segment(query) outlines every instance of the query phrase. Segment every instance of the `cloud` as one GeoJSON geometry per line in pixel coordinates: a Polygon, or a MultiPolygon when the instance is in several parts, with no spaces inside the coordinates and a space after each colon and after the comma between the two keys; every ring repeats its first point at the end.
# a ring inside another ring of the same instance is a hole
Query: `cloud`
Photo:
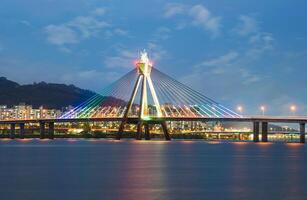
{"type": "MultiPolygon", "coordinates": [[[[255,71],[251,72],[250,68],[244,67],[247,65],[246,58],[241,55],[241,58],[239,53],[235,51],[231,51],[223,55],[213,59],[204,61],[196,66],[197,68],[204,67],[210,67],[205,69],[206,70],[205,73],[210,76],[228,76],[230,75],[231,78],[236,77],[237,81],[239,79],[241,84],[248,85],[252,84],[261,80],[261,77],[254,72],[255,71]]],[[[227,80],[228,78],[229,77],[225,78],[221,78],[227,80]]],[[[199,70],[195,73],[199,73],[200,71],[199,70]]],[[[200,72],[202,74],[205,72],[200,72]]]]}
{"type": "Polygon", "coordinates": [[[260,32],[262,33],[258,33],[250,37],[249,40],[250,44],[256,45],[259,46],[259,45],[261,46],[265,46],[266,48],[270,48],[272,47],[272,43],[274,40],[273,35],[270,33],[260,32]]]}
{"type": "Polygon", "coordinates": [[[172,32],[170,28],[164,27],[160,27],[154,32],[153,36],[154,40],[160,41],[161,40],[165,40],[171,37],[170,34],[172,32]]]}
{"type": "Polygon", "coordinates": [[[133,62],[137,57],[137,53],[138,52],[125,49],[119,49],[117,55],[115,56],[109,56],[104,59],[104,63],[106,67],[111,68],[131,68],[132,64],[133,66],[133,62]]]}
{"type": "Polygon", "coordinates": [[[71,53],[72,52],[71,49],[68,48],[64,46],[60,46],[59,49],[61,52],[67,53],[71,53]]]}
{"type": "Polygon", "coordinates": [[[58,45],[71,44],[78,43],[79,41],[79,37],[77,33],[71,28],[65,25],[47,25],[49,26],[45,27],[45,31],[47,34],[47,40],[52,44],[58,45]]]}
{"type": "Polygon", "coordinates": [[[79,31],[81,33],[81,37],[84,38],[88,38],[91,36],[95,35],[102,29],[109,26],[109,24],[104,21],[100,20],[97,20],[96,18],[89,16],[80,16],[78,17],[77,17],[66,25],[67,26],[75,29],[75,31],[79,31]]]}
{"type": "Polygon", "coordinates": [[[193,20],[194,20],[193,23],[200,26],[214,35],[212,36],[216,36],[219,34],[220,26],[221,26],[220,23],[221,18],[219,17],[214,17],[207,8],[201,5],[194,5],[189,11],[189,15],[192,16],[193,20]]]}
{"type": "Polygon", "coordinates": [[[126,30],[120,28],[116,28],[112,30],[112,29],[105,30],[104,34],[103,35],[105,39],[109,39],[113,37],[120,36],[130,37],[129,32],[126,30]]]}
{"type": "Polygon", "coordinates": [[[248,69],[244,68],[240,68],[238,69],[239,75],[242,77],[243,81],[242,79],[242,84],[247,85],[251,85],[249,84],[255,83],[261,80],[261,77],[256,74],[249,71],[248,69]]]}
{"type": "Polygon", "coordinates": [[[85,39],[98,34],[102,29],[109,26],[109,24],[104,21],[100,20],[98,20],[95,18],[91,16],[79,16],[68,22],[58,25],[54,25],[52,24],[45,27],[45,31],[47,35],[47,40],[52,44],[57,45],[72,44],[80,42],[80,40],[85,39]]]}
{"type": "Polygon", "coordinates": [[[115,28],[117,29],[114,29],[113,33],[117,35],[123,36],[127,36],[128,35],[128,31],[120,28],[115,28]]]}
{"type": "Polygon", "coordinates": [[[50,44],[57,45],[60,50],[65,50],[62,52],[70,52],[69,48],[64,45],[75,44],[80,42],[83,40],[88,39],[92,37],[97,37],[103,30],[105,33],[101,35],[107,36],[107,32],[111,32],[111,35],[126,35],[127,33],[125,30],[117,28],[113,30],[111,28],[112,26],[100,17],[105,13],[105,8],[98,8],[94,10],[87,16],[78,16],[67,22],[59,24],[51,24],[44,27],[44,31],[47,36],[47,40],[50,44]]]}
{"type": "Polygon", "coordinates": [[[92,15],[101,16],[105,14],[106,13],[106,9],[102,7],[100,8],[98,8],[92,11],[91,13],[92,15]]]}
{"type": "Polygon", "coordinates": [[[186,83],[199,90],[203,90],[202,85],[206,83],[206,88],[221,88],[218,90],[212,92],[213,96],[220,96],[223,98],[231,97],[237,94],[238,91],[242,90],[246,90],[246,88],[258,83],[265,78],[263,74],[260,76],[258,72],[250,66],[253,66],[248,57],[244,52],[240,52],[232,50],[215,58],[207,59],[195,65],[192,69],[188,75],[184,76],[181,80],[186,83]],[[230,91],[236,88],[233,94],[230,91]]]}
{"type": "Polygon", "coordinates": [[[44,31],[47,37],[47,41],[51,44],[57,46],[60,51],[67,53],[71,53],[73,51],[69,47],[69,45],[80,43],[84,40],[89,39],[95,37],[104,37],[104,39],[108,39],[112,37],[119,36],[130,36],[128,31],[118,27],[115,27],[106,21],[104,16],[106,12],[106,8],[98,8],[88,13],[90,14],[83,16],[78,16],[66,22],[59,24],[51,24],[44,27],[44,31]]]}
{"type": "Polygon", "coordinates": [[[246,50],[246,55],[253,59],[259,58],[264,52],[268,52],[273,50],[274,48],[274,40],[275,40],[272,34],[270,33],[260,32],[256,34],[251,36],[249,39],[249,43],[251,46],[251,47],[247,52],[246,50]]]}
{"type": "Polygon", "coordinates": [[[232,33],[233,32],[242,37],[247,39],[247,45],[249,45],[249,49],[246,50],[245,53],[250,59],[255,59],[262,55],[265,51],[266,52],[270,51],[274,49],[274,45],[273,44],[275,39],[272,33],[264,32],[262,31],[258,21],[254,18],[250,16],[246,15],[240,15],[238,19],[239,21],[235,28],[232,29],[232,33]]]}
{"type": "Polygon", "coordinates": [[[231,51],[223,55],[219,56],[219,57],[208,60],[206,60],[195,66],[195,68],[207,67],[206,68],[207,70],[214,75],[219,75],[227,73],[230,70],[226,68],[230,67],[228,66],[233,66],[233,61],[234,63],[237,59],[239,55],[239,53],[235,51],[231,51]]]}
{"type": "Polygon", "coordinates": [[[235,51],[230,51],[230,52],[226,54],[210,60],[205,61],[198,65],[199,66],[223,66],[231,64],[229,63],[235,60],[239,55],[240,54],[235,51]]]}
{"type": "Polygon", "coordinates": [[[186,17],[189,22],[182,22],[182,21],[176,26],[179,30],[188,26],[188,24],[192,24],[195,26],[201,27],[202,28],[206,31],[211,33],[214,38],[220,34],[221,22],[221,17],[215,16],[203,5],[199,4],[191,6],[189,6],[182,4],[169,4],[165,7],[164,16],[167,18],[175,17],[180,15],[186,17]]]}
{"type": "Polygon", "coordinates": [[[31,23],[29,21],[25,20],[21,20],[20,23],[26,26],[31,26],[31,23]]]}
{"type": "Polygon", "coordinates": [[[258,24],[259,24],[257,20],[252,17],[245,15],[240,15],[239,18],[239,22],[237,26],[233,29],[234,32],[241,36],[246,36],[251,34],[254,33],[258,32],[259,28],[258,24]]]}
{"type": "Polygon", "coordinates": [[[250,112],[255,112],[264,98],[268,104],[279,98],[281,89],[279,87],[279,80],[275,80],[271,78],[271,73],[263,71],[263,67],[259,66],[262,57],[265,56],[274,49],[274,38],[272,34],[258,31],[252,33],[244,39],[241,38],[243,45],[239,50],[231,50],[226,53],[219,55],[214,58],[206,59],[194,65],[190,73],[182,77],[181,80],[194,88],[199,90],[209,96],[217,97],[218,101],[226,102],[229,104],[234,104],[245,101],[246,97],[250,97],[248,104],[255,107],[256,110],[251,109],[250,112]],[[204,90],[203,86],[205,83],[208,93],[204,90]]]}
{"type": "MultiPolygon", "coordinates": [[[[231,50],[226,53],[219,55],[214,58],[206,59],[193,66],[190,74],[182,77],[182,80],[196,88],[203,89],[199,86],[199,82],[206,80],[207,88],[215,87],[221,89],[219,90],[213,91],[213,96],[219,96],[223,99],[231,100],[231,98],[237,98],[240,93],[248,94],[253,98],[257,99],[261,98],[255,96],[258,90],[263,94],[269,95],[276,88],[275,82],[273,87],[268,88],[268,83],[273,84],[271,78],[271,74],[260,70],[258,70],[264,68],[258,65],[261,63],[261,58],[266,57],[274,50],[274,37],[272,33],[262,32],[256,21],[246,17],[241,17],[240,20],[244,22],[240,30],[241,32],[236,33],[244,38],[240,38],[242,45],[239,50],[231,50]],[[251,91],[250,88],[255,88],[257,89],[251,91]]],[[[206,18],[207,14],[203,13],[203,18],[206,18]]],[[[268,99],[274,98],[270,96],[268,99]]]]}
{"type": "Polygon", "coordinates": [[[164,16],[168,18],[171,17],[172,17],[179,14],[183,14],[185,11],[185,6],[183,4],[171,3],[172,4],[168,4],[165,8],[164,16]]]}

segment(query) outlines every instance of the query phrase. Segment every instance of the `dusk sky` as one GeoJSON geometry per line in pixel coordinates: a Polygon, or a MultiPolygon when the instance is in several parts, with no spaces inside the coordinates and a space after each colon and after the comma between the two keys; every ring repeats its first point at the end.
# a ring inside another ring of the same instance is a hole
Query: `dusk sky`
{"type": "Polygon", "coordinates": [[[155,67],[213,99],[233,109],[238,105],[243,105],[245,114],[259,115],[259,105],[266,105],[268,109],[267,114],[289,115],[289,106],[294,103],[298,108],[297,114],[307,115],[307,37],[307,17],[306,12],[307,2],[302,0],[291,1],[245,0],[168,1],[156,0],[147,1],[141,0],[107,0],[103,1],[81,0],[1,0],[0,9],[0,75],[23,84],[43,81],[47,82],[73,84],[79,87],[99,92],[103,88],[133,68],[133,62],[138,56],[139,51],[146,49],[155,63],[155,67]]]}

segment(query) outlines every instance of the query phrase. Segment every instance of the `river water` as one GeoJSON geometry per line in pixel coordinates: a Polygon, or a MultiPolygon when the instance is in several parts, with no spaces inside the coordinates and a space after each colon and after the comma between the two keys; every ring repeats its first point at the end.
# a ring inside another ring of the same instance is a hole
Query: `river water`
{"type": "Polygon", "coordinates": [[[160,200],[172,199],[176,200],[185,199],[251,199],[292,199],[307,199],[307,145],[297,144],[234,142],[184,141],[145,141],[123,140],[119,141],[109,140],[94,140],[66,139],[44,140],[33,139],[27,140],[2,140],[0,142],[0,200],[7,200],[21,199],[26,200],[48,200],[63,199],[67,200],[108,199],[132,199],[149,200],[153,199],[160,200]]]}

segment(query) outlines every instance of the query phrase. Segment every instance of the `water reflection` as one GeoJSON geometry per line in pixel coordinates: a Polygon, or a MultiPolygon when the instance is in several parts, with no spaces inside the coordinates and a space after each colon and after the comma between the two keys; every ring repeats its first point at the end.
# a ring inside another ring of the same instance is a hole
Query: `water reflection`
{"type": "Polygon", "coordinates": [[[167,162],[164,155],[166,146],[166,142],[161,141],[159,142],[155,141],[151,143],[147,141],[134,141],[130,144],[139,144],[128,149],[125,153],[127,157],[124,161],[121,166],[124,170],[122,171],[119,183],[120,183],[119,188],[123,188],[118,192],[118,199],[158,199],[162,196],[166,197],[165,193],[168,187],[166,178],[167,178],[166,170],[167,168],[167,162]],[[149,144],[150,148],[147,148],[149,144]]]}
{"type": "Polygon", "coordinates": [[[257,144],[245,142],[236,143],[216,141],[163,141],[105,140],[80,140],[76,139],[68,140],[61,139],[51,140],[29,140],[0,140],[0,177],[1,199],[20,199],[26,196],[29,199],[71,199],[75,200],[92,199],[200,199],[303,199],[307,194],[304,185],[307,181],[307,175],[302,172],[307,163],[306,155],[306,145],[298,144],[283,144],[261,143],[257,144]]]}

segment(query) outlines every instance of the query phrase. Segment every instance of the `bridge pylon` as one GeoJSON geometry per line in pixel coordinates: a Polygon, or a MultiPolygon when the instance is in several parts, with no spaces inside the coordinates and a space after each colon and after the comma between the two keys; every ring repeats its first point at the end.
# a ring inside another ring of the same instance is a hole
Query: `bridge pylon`
{"type": "Polygon", "coordinates": [[[116,139],[121,139],[122,134],[124,130],[125,124],[129,123],[129,113],[139,91],[140,91],[140,100],[138,112],[138,116],[137,121],[133,122],[137,124],[137,130],[136,139],[141,140],[142,138],[143,126],[145,131],[145,139],[148,140],[150,139],[150,133],[149,124],[160,124],[162,128],[166,141],[171,139],[167,129],[166,122],[164,121],[151,121],[148,106],[148,89],[149,87],[149,92],[152,98],[156,113],[156,118],[162,117],[162,112],[160,104],[150,75],[152,70],[153,65],[149,60],[147,52],[145,50],[140,53],[140,60],[136,64],[137,69],[138,73],[138,76],[135,82],[131,96],[129,100],[120,125],[119,128],[116,139]]]}

